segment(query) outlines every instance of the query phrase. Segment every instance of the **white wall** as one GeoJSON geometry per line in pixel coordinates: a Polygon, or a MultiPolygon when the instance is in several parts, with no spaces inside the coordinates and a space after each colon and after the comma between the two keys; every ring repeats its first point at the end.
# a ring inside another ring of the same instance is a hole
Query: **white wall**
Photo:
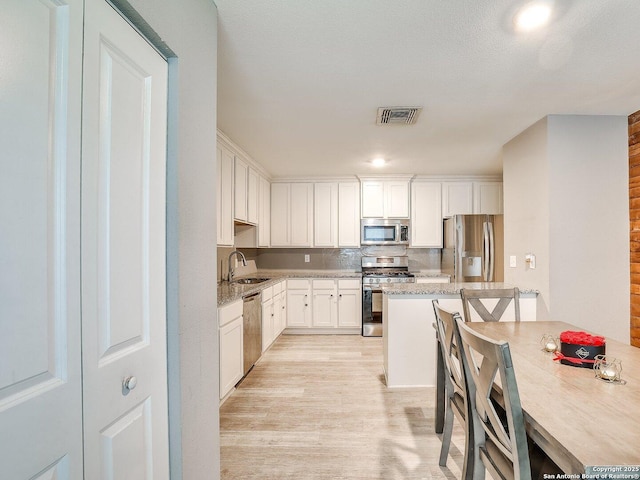
{"type": "Polygon", "coordinates": [[[565,116],[553,115],[548,118],[548,146],[550,170],[550,228],[551,248],[549,261],[551,265],[552,317],[575,323],[585,328],[628,343],[630,331],[629,212],[628,181],[628,117],[618,116],[565,116]]]}
{"type": "MultiPolygon", "coordinates": [[[[548,319],[561,320],[624,342],[629,343],[629,250],[627,118],[620,116],[586,116],[552,115],[540,121],[506,144],[503,150],[505,203],[505,255],[518,254],[518,265],[516,269],[506,267],[505,282],[535,288],[541,291],[541,303],[548,308],[548,319]],[[535,253],[537,257],[537,270],[526,269],[521,255],[528,252],[535,253]]],[[[546,319],[541,313],[538,319],[546,319]]]]}
{"type": "Polygon", "coordinates": [[[504,146],[503,153],[504,236],[505,268],[505,283],[516,285],[520,287],[537,289],[540,293],[538,297],[537,314],[539,320],[550,319],[549,314],[551,296],[549,281],[549,182],[549,164],[547,156],[547,119],[545,118],[530,127],[504,146]],[[528,269],[525,263],[525,256],[529,253],[535,253],[537,257],[536,269],[528,269]],[[512,254],[516,256],[517,264],[515,268],[509,267],[509,258],[512,254]]]}
{"type": "Polygon", "coordinates": [[[150,29],[176,56],[170,60],[169,95],[169,138],[167,227],[168,269],[168,324],[170,439],[171,479],[219,479],[220,464],[218,374],[216,227],[216,128],[217,64],[217,9],[212,0],[112,0],[146,35],[150,29]]]}

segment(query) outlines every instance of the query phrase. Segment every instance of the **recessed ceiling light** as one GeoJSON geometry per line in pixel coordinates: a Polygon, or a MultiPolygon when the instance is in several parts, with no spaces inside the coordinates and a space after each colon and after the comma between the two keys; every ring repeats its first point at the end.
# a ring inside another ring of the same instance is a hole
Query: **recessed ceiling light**
{"type": "Polygon", "coordinates": [[[386,164],[386,160],[383,158],[379,157],[372,160],[371,162],[374,167],[382,167],[386,164]]]}
{"type": "Polygon", "coordinates": [[[539,28],[545,25],[549,22],[551,15],[551,6],[547,3],[531,2],[520,9],[514,18],[514,22],[516,30],[522,32],[528,32],[539,28]]]}

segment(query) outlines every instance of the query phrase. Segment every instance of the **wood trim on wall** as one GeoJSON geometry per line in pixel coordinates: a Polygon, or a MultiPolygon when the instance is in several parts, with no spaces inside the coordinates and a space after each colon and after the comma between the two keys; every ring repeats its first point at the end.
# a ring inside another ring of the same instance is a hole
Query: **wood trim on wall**
{"type": "Polygon", "coordinates": [[[640,110],[628,116],[629,148],[629,206],[630,228],[630,325],[630,344],[640,347],[640,110]]]}

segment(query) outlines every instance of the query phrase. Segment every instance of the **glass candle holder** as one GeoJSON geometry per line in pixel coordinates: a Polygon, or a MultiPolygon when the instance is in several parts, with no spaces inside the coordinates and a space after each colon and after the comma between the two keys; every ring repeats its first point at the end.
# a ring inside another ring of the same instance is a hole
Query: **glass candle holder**
{"type": "Polygon", "coordinates": [[[542,348],[545,352],[549,352],[551,353],[556,351],[559,349],[560,345],[559,339],[551,334],[544,334],[540,341],[542,348]]]}
{"type": "Polygon", "coordinates": [[[605,355],[597,355],[593,366],[596,377],[609,382],[625,383],[620,379],[622,368],[621,361],[617,359],[609,357],[605,355]]]}

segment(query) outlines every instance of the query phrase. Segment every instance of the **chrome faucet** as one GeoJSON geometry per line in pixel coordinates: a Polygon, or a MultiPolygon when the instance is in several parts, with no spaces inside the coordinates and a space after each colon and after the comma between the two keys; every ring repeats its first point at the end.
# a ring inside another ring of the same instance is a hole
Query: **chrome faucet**
{"type": "Polygon", "coordinates": [[[230,254],[228,258],[228,280],[230,283],[233,279],[233,275],[234,273],[231,262],[231,258],[235,255],[239,255],[241,259],[242,263],[243,266],[247,266],[247,263],[245,255],[241,252],[237,250],[233,250],[230,254]]]}

